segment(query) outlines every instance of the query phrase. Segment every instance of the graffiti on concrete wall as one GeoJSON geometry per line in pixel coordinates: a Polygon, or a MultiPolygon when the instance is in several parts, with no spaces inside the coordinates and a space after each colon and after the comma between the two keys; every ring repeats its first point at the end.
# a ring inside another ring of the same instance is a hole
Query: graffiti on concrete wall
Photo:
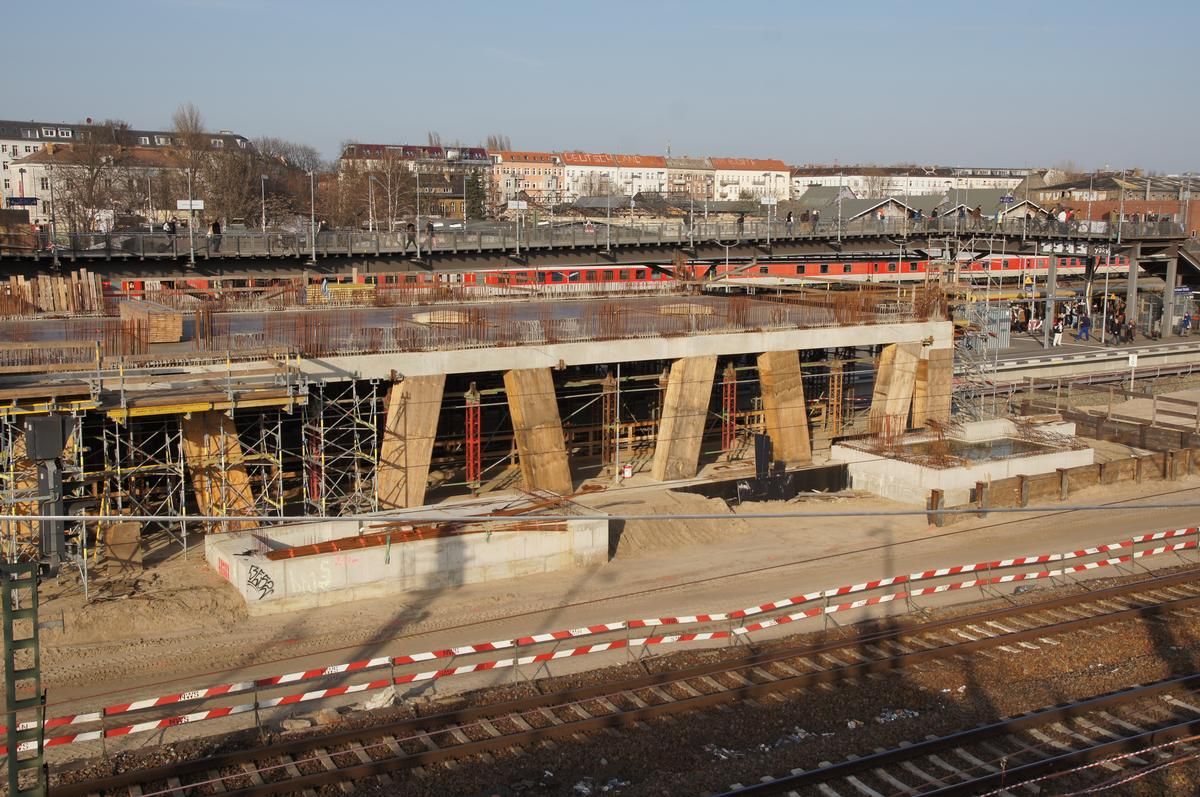
{"type": "Polygon", "coordinates": [[[256,589],[259,593],[259,600],[273,594],[275,586],[272,577],[267,572],[257,565],[251,565],[249,571],[246,581],[246,586],[250,589],[256,589]]]}

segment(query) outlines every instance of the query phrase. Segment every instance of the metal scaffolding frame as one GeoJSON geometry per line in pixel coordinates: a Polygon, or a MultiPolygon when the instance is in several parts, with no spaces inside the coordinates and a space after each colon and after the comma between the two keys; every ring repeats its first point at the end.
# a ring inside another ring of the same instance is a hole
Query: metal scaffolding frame
{"type": "Polygon", "coordinates": [[[323,382],[315,389],[310,388],[309,401],[304,407],[302,460],[303,464],[306,508],[313,514],[332,516],[374,511],[379,508],[376,472],[379,455],[382,394],[377,380],[348,380],[340,382],[323,382]]]}
{"type": "MultiPolygon", "coordinates": [[[[96,475],[101,479],[100,514],[125,514],[154,516],[181,517],[187,514],[187,477],[184,460],[182,417],[178,415],[139,417],[121,420],[105,416],[101,421],[101,457],[96,475]]],[[[183,520],[163,521],[161,527],[174,537],[177,532],[182,540],[186,533],[186,526],[183,520]]],[[[92,474],[84,472],[85,479],[92,474]]]]}
{"type": "MultiPolygon", "coordinates": [[[[38,492],[37,466],[25,456],[24,432],[19,415],[5,414],[0,416],[0,507],[4,514],[36,514],[34,499],[38,492]]],[[[34,540],[32,522],[5,520],[1,525],[5,560],[12,562],[18,561],[18,548],[22,539],[34,540]]]]}
{"type": "Polygon", "coordinates": [[[253,494],[256,515],[264,519],[272,517],[282,518],[285,514],[284,457],[284,425],[295,418],[282,408],[262,408],[254,415],[234,418],[243,422],[238,425],[238,434],[242,448],[244,464],[253,494]]]}

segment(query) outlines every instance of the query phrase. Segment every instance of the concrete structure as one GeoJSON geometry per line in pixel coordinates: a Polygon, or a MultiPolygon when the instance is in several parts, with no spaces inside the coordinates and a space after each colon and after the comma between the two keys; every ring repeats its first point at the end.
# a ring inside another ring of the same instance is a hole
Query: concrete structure
{"type": "Polygon", "coordinates": [[[756,360],[762,392],[762,401],[766,431],[772,441],[775,459],[791,465],[811,462],[812,456],[807,407],[801,375],[799,351],[778,351],[761,353],[756,360]]]}
{"type": "Polygon", "coordinates": [[[207,536],[204,551],[208,565],[238,591],[252,615],[289,611],[383,596],[451,588],[466,584],[508,580],[530,575],[600,565],[607,561],[609,540],[608,521],[573,519],[557,524],[562,530],[538,530],[535,516],[505,521],[506,531],[488,534],[488,524],[462,529],[455,535],[272,560],[266,556],[266,551],[381,533],[381,529],[355,521],[326,521],[207,536]],[[533,530],[519,529],[526,521],[533,530]]]}
{"type": "Polygon", "coordinates": [[[831,461],[847,463],[851,487],[908,504],[925,505],[931,489],[943,490],[945,506],[956,506],[968,503],[977,483],[1024,475],[1051,473],[1058,469],[1093,464],[1094,450],[1074,441],[1074,424],[1051,424],[1040,427],[1036,436],[1020,438],[1015,422],[1001,419],[964,424],[947,442],[968,444],[1017,443],[1012,454],[976,462],[954,457],[952,447],[949,455],[916,455],[909,453],[913,447],[938,441],[937,435],[928,433],[912,434],[887,443],[874,439],[846,441],[832,445],[831,461]]]}
{"type": "Polygon", "coordinates": [[[711,397],[717,359],[715,355],[683,357],[671,365],[655,448],[652,469],[653,478],[662,481],[695,477],[698,467],[700,450],[711,397]]]}
{"type": "Polygon", "coordinates": [[[772,197],[780,201],[789,199],[791,189],[791,173],[789,167],[780,160],[772,159],[728,158],[710,158],[714,171],[713,198],[717,200],[737,200],[747,196],[754,199],[772,197]]]}
{"type": "Polygon", "coordinates": [[[526,490],[543,490],[562,495],[570,494],[573,490],[571,477],[553,380],[549,368],[511,369],[503,375],[522,475],[526,490]]]}
{"type": "Polygon", "coordinates": [[[377,482],[380,507],[386,509],[418,506],[423,505],[432,451],[436,435],[445,381],[445,374],[406,377],[392,384],[388,392],[383,441],[380,448],[377,482]]]}

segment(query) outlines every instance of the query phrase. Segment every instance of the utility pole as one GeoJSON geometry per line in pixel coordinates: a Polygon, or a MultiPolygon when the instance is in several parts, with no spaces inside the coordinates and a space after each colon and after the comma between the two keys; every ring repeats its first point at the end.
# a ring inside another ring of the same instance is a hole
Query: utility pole
{"type": "Polygon", "coordinates": [[[57,210],[57,206],[54,195],[53,165],[48,165],[47,169],[51,203],[50,221],[51,225],[51,240],[50,245],[52,256],[52,266],[55,271],[59,271],[60,265],[57,244],[56,218],[57,210]]]}
{"type": "Polygon", "coordinates": [[[315,202],[315,170],[310,170],[308,173],[310,177],[310,225],[311,247],[311,264],[315,265],[317,262],[316,241],[315,202]]]}
{"type": "Polygon", "coordinates": [[[192,172],[193,170],[189,164],[188,173],[189,223],[189,268],[195,269],[195,252],[194,229],[194,222],[195,218],[194,211],[194,203],[192,191],[192,172]]]}

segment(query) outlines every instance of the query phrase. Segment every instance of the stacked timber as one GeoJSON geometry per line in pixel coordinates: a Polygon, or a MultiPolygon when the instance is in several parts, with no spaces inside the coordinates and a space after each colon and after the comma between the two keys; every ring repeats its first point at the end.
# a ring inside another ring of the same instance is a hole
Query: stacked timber
{"type": "Polygon", "coordinates": [[[45,276],[30,278],[15,275],[0,283],[0,315],[14,317],[42,314],[67,315],[103,315],[105,310],[102,284],[99,276],[81,269],[64,276],[45,276]]]}
{"type": "Polygon", "coordinates": [[[120,303],[120,318],[124,321],[141,322],[146,332],[147,343],[174,343],[182,340],[183,317],[180,312],[157,302],[141,300],[129,300],[120,303]]]}

